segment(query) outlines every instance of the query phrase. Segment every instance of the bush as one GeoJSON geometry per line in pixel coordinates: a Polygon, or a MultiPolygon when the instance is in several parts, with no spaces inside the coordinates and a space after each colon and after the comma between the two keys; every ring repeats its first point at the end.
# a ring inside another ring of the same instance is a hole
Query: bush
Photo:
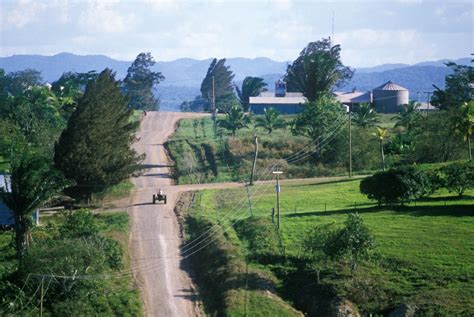
{"type": "Polygon", "coordinates": [[[456,192],[460,196],[462,196],[466,190],[474,187],[474,164],[470,161],[466,163],[453,163],[441,168],[442,178],[444,187],[450,192],[456,192]]]}
{"type": "Polygon", "coordinates": [[[355,214],[351,213],[348,217],[343,228],[329,235],[324,246],[324,253],[333,259],[348,259],[350,263],[351,272],[354,273],[360,260],[368,260],[370,252],[374,247],[375,243],[374,237],[370,234],[369,230],[365,225],[361,217],[356,212],[355,214]]]}
{"type": "Polygon", "coordinates": [[[406,166],[377,173],[372,176],[368,177],[361,181],[360,186],[361,193],[366,195],[370,199],[377,200],[379,204],[391,204],[413,200],[430,195],[439,187],[439,182],[436,174],[417,170],[414,167],[406,166]]]}
{"type": "Polygon", "coordinates": [[[236,223],[235,228],[240,238],[248,243],[248,249],[250,252],[250,258],[262,263],[267,263],[272,260],[273,255],[282,253],[279,243],[279,239],[278,232],[275,225],[269,220],[264,218],[254,218],[252,217],[236,223]]]}

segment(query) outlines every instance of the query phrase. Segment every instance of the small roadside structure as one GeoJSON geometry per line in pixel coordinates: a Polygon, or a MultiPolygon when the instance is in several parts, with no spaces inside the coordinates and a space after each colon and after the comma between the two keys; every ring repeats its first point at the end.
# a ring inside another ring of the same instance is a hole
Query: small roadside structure
{"type": "MultiPolygon", "coordinates": [[[[15,223],[14,213],[6,205],[1,197],[2,192],[7,193],[11,192],[10,175],[0,174],[0,227],[3,228],[13,227],[15,223]]],[[[33,215],[33,219],[36,225],[40,224],[39,223],[39,209],[33,215]]]]}

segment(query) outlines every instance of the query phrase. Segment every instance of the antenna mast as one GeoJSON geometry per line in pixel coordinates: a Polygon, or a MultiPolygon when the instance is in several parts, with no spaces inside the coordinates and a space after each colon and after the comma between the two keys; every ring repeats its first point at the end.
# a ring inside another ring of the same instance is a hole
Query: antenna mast
{"type": "Polygon", "coordinates": [[[334,40],[334,9],[332,12],[332,32],[331,41],[331,45],[333,44],[334,40]]]}

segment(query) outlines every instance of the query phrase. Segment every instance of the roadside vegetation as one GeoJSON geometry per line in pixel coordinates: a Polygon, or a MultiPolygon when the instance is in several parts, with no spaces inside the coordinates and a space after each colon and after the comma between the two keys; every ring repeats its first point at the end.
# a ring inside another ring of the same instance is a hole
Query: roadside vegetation
{"type": "MultiPolygon", "coordinates": [[[[280,297],[308,316],[333,316],[347,313],[379,316],[402,311],[421,316],[469,316],[474,309],[474,290],[471,279],[474,272],[474,244],[467,238],[474,234],[474,168],[471,151],[474,109],[470,84],[474,76],[473,67],[448,63],[453,72],[446,77],[446,90],[437,89],[432,100],[437,111],[422,113],[414,101],[402,106],[397,114],[379,114],[367,103],[353,108],[350,117],[330,94],[331,90],[352,76],[352,71],[340,62],[340,47],[324,39],[308,44],[287,70],[286,79],[289,91],[301,91],[308,100],[301,113],[293,116],[280,116],[268,108],[261,117],[246,113],[248,102],[239,89],[240,111],[233,100],[227,101],[215,123],[211,119],[183,120],[167,146],[176,163],[175,174],[178,183],[237,181],[249,183],[257,138],[258,150],[254,180],[273,180],[272,170],[282,171],[281,212],[281,227],[279,228],[273,181],[237,189],[196,192],[185,219],[188,243],[183,246],[183,255],[189,256],[197,274],[198,285],[205,297],[205,304],[210,314],[244,315],[255,308],[247,295],[250,290],[280,297]],[[372,176],[346,179],[325,176],[347,176],[350,166],[348,152],[352,152],[352,174],[372,176]],[[316,180],[289,180],[318,176],[316,180]],[[351,148],[349,141],[349,119],[351,123],[351,148]]],[[[204,109],[214,110],[213,96],[207,91],[186,106],[197,111],[205,103],[204,109]]],[[[227,82],[234,77],[222,60],[212,63],[207,75],[208,80],[222,66],[220,74],[227,82]]],[[[257,87],[248,96],[258,95],[265,87],[257,87]]],[[[272,315],[287,315],[283,310],[272,315]]],[[[227,95],[220,103],[230,99],[227,95]]]]}
{"type": "MultiPolygon", "coordinates": [[[[242,266],[247,255],[250,271],[261,271],[260,276],[272,276],[272,285],[276,286],[277,293],[304,313],[317,316],[333,313],[335,299],[340,298],[348,300],[356,306],[361,313],[385,314],[403,304],[416,308],[417,313],[424,315],[467,316],[474,308],[474,290],[471,279],[474,272],[474,246],[468,237],[474,234],[473,210],[474,194],[472,187],[461,197],[444,189],[439,189],[433,194],[402,205],[383,206],[361,194],[359,188],[361,180],[346,179],[338,181],[308,181],[302,184],[290,181],[282,184],[281,205],[281,233],[272,222],[272,210],[275,206],[275,195],[272,184],[252,186],[252,211],[249,210],[245,189],[209,190],[198,192],[188,213],[188,226],[193,233],[191,239],[208,229],[211,223],[218,228],[211,230],[213,243],[208,248],[213,249],[222,244],[228,244],[219,257],[239,258],[242,266]],[[342,228],[350,213],[356,213],[373,237],[374,244],[367,257],[360,257],[356,270],[352,270],[350,257],[330,257],[323,252],[328,236],[342,228]]],[[[218,261],[208,279],[225,267],[220,267],[218,261]]],[[[242,284],[234,286],[239,291],[246,289],[242,284]]],[[[199,262],[201,254],[190,257],[199,262]]]]}
{"type": "Polygon", "coordinates": [[[113,315],[136,316],[141,314],[141,304],[138,292],[135,288],[131,276],[118,274],[121,270],[130,268],[130,258],[128,252],[128,216],[125,212],[103,215],[95,215],[86,210],[78,210],[42,218],[43,226],[32,229],[32,236],[34,243],[19,263],[16,258],[14,246],[12,242],[13,231],[5,231],[0,234],[1,251],[0,272],[0,292],[2,300],[0,308],[0,312],[3,316],[14,315],[46,315],[59,316],[83,314],[90,315],[113,315]]]}
{"type": "MultiPolygon", "coordinates": [[[[133,186],[128,180],[132,174],[140,173],[142,158],[132,148],[143,109],[156,109],[159,105],[151,91],[152,87],[165,78],[158,73],[153,73],[147,68],[155,64],[150,54],[141,53],[128,71],[127,80],[121,82],[115,79],[115,73],[108,68],[100,72],[77,73],[67,72],[50,85],[43,82],[40,72],[30,69],[6,74],[0,68],[0,171],[6,173],[5,186],[0,187],[0,200],[11,213],[14,224],[8,229],[2,222],[0,272],[0,315],[43,315],[54,316],[77,315],[116,315],[135,316],[141,314],[141,305],[137,289],[129,275],[120,273],[130,268],[128,252],[128,217],[126,213],[98,216],[77,206],[93,208],[108,200],[128,196],[133,186]],[[54,206],[58,215],[41,217],[41,225],[35,225],[33,215],[35,211],[54,206]]],[[[1,221],[9,220],[6,211],[1,221]]]]}

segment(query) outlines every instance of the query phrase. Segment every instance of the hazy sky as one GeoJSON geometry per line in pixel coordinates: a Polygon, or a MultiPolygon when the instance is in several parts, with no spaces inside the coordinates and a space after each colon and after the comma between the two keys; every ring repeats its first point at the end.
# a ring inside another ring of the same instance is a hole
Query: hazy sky
{"type": "Polygon", "coordinates": [[[62,52],[70,52],[78,54],[103,54],[120,60],[132,60],[139,52],[150,51],[156,60],[172,60],[183,57],[202,59],[210,57],[267,57],[281,61],[294,60],[307,43],[332,35],[332,12],[334,12],[335,42],[342,45],[342,56],[344,64],[356,67],[398,62],[411,63],[427,60],[467,57],[473,52],[474,1],[433,0],[429,1],[411,0],[347,1],[247,0],[182,1],[176,0],[76,0],[0,0],[0,56],[18,54],[37,54],[52,55],[62,52]]]}

